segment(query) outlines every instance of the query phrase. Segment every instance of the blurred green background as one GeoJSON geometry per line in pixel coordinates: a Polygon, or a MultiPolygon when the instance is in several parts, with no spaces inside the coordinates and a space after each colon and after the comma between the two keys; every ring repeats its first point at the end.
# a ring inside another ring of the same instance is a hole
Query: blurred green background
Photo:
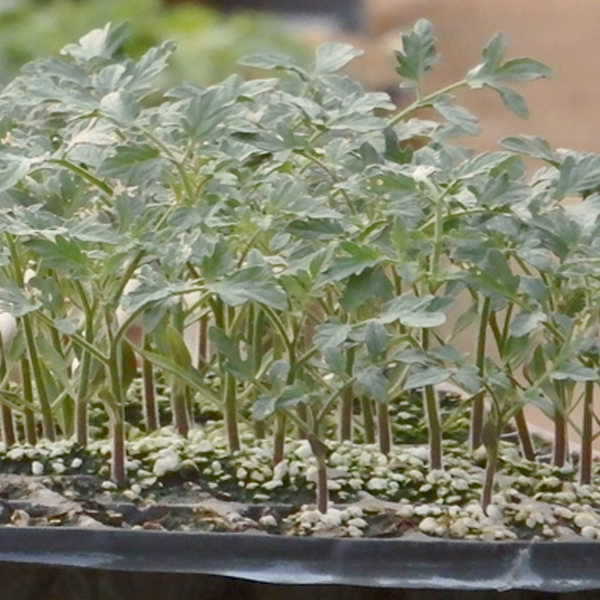
{"type": "Polygon", "coordinates": [[[188,3],[167,6],[162,0],[0,0],[0,84],[5,84],[17,74],[21,66],[37,57],[55,55],[67,44],[73,42],[92,29],[103,26],[108,22],[129,21],[132,35],[127,51],[134,56],[139,56],[150,47],[168,39],[177,41],[178,49],[173,58],[167,87],[184,79],[204,84],[216,83],[235,71],[244,72],[236,63],[241,57],[258,52],[274,52],[289,55],[302,62],[309,61],[310,51],[285,21],[265,13],[236,13],[225,16],[210,8],[188,3]]]}

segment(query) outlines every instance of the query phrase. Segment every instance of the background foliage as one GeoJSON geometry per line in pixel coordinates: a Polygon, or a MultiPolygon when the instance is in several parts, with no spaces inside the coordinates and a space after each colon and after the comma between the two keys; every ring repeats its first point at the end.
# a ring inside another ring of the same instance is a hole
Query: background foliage
{"type": "Polygon", "coordinates": [[[169,6],[158,0],[0,0],[0,83],[5,83],[15,76],[22,65],[39,56],[57,55],[62,47],[95,27],[101,27],[108,22],[128,22],[132,34],[126,45],[126,53],[137,57],[149,48],[167,39],[176,40],[179,50],[173,58],[168,76],[169,84],[183,79],[204,83],[214,83],[226,77],[235,67],[236,61],[246,55],[256,52],[278,51],[293,56],[300,61],[308,61],[308,51],[281,20],[268,15],[236,14],[226,17],[209,8],[187,3],[169,6]]]}

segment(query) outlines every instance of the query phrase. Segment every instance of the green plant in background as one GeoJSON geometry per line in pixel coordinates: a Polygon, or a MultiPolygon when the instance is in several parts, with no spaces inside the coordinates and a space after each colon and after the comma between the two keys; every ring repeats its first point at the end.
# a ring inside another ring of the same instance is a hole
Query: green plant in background
{"type": "Polygon", "coordinates": [[[130,33],[124,49],[129,55],[138,57],[151,47],[159,44],[166,39],[173,39],[178,45],[178,52],[174,55],[169,72],[163,74],[162,86],[168,87],[183,79],[204,84],[216,83],[230,74],[239,58],[254,52],[283,52],[302,62],[310,59],[309,51],[281,20],[266,15],[240,14],[224,17],[214,10],[190,3],[168,6],[159,0],[107,0],[100,2],[88,0],[1,0],[0,5],[0,83],[5,84],[17,74],[22,65],[40,56],[57,55],[63,46],[94,28],[101,27],[107,22],[129,22],[130,33]]]}
{"type": "Polygon", "coordinates": [[[471,411],[471,450],[483,444],[488,459],[482,489],[483,508],[491,503],[502,433],[514,419],[526,459],[536,458],[522,410],[528,403],[540,407],[555,421],[555,465],[566,461],[565,437],[572,407],[584,395],[583,444],[580,481],[591,482],[592,400],[598,369],[597,243],[599,164],[597,156],[553,152],[540,138],[515,137],[504,140],[505,150],[475,155],[452,144],[452,137],[479,132],[475,118],[453,102],[451,91],[460,87],[495,89],[512,112],[525,116],[524,99],[504,84],[550,76],[547,67],[526,58],[504,61],[504,40],[496,35],[483,51],[483,62],[458,83],[435,93],[424,92],[424,79],[438,58],[430,23],[420,20],[404,38],[397,71],[415,91],[416,101],[397,115],[386,93],[366,93],[357,83],[335,73],[360,53],[346,44],[321,45],[310,68],[271,53],[244,58],[244,67],[284,72],[288,78],[247,80],[235,74],[209,88],[183,83],[158,98],[155,87],[174,49],[169,41],[133,60],[121,52],[127,36],[123,25],[98,28],[62,50],[63,58],[34,61],[0,93],[2,145],[0,149],[0,308],[18,321],[17,332],[3,354],[3,441],[10,446],[16,436],[12,422],[29,432],[39,419],[44,437],[75,435],[81,447],[88,443],[89,406],[100,399],[110,418],[112,477],[121,486],[126,482],[126,435],[137,430],[126,419],[126,405],[141,364],[147,431],[158,426],[155,388],[161,380],[169,388],[173,428],[183,436],[194,436],[199,405],[220,412],[231,460],[243,454],[249,427],[256,441],[271,436],[272,467],[282,464],[291,436],[302,439],[315,458],[318,509],[328,510],[328,457],[333,443],[377,442],[382,457],[392,452],[398,405],[417,403],[427,428],[430,472],[437,477],[444,467],[444,443],[456,419],[471,411]],[[437,388],[447,381],[461,388],[467,396],[449,419],[439,411],[437,388]],[[469,326],[473,332],[471,352],[459,352],[455,339],[469,326]],[[416,120],[413,111],[433,106],[442,122],[416,120]],[[544,166],[528,180],[523,155],[541,160],[544,166]],[[427,141],[419,150],[402,143],[417,136],[427,141]],[[10,379],[14,365],[21,365],[23,384],[10,379]],[[583,198],[575,207],[560,204],[566,196],[583,198]],[[194,330],[193,346],[184,340],[194,330]]]}

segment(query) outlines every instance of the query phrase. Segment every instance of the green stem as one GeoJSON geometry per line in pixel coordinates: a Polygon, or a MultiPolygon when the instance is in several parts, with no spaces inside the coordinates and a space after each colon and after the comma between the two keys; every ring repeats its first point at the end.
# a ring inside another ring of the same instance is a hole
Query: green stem
{"type": "Polygon", "coordinates": [[[64,159],[52,159],[47,162],[57,164],[66,168],[77,174],[83,179],[91,183],[101,190],[106,194],[111,197],[114,195],[112,188],[102,181],[94,176],[88,171],[64,159]]]}
{"type": "Polygon", "coordinates": [[[110,341],[110,358],[108,367],[111,392],[114,403],[111,412],[111,428],[112,446],[111,469],[111,477],[119,487],[123,487],[126,483],[125,454],[125,433],[124,426],[125,422],[123,388],[121,382],[121,362],[120,341],[117,336],[112,337],[110,319],[106,315],[107,329],[110,341]]]}
{"type": "Polygon", "coordinates": [[[16,437],[13,418],[13,412],[7,405],[2,404],[0,411],[1,415],[2,429],[2,438],[6,448],[9,448],[16,443],[16,437]]]}
{"type": "Polygon", "coordinates": [[[491,450],[493,451],[488,451],[488,453],[481,499],[481,505],[484,510],[491,504],[496,470],[497,468],[497,451],[491,450]]]}
{"type": "MultiPolygon", "coordinates": [[[[22,391],[24,400],[30,405],[34,405],[34,396],[31,377],[31,371],[29,362],[27,357],[23,357],[20,362],[22,385],[22,391]]],[[[25,438],[27,443],[34,445],[37,443],[37,433],[34,412],[29,408],[24,408],[24,420],[25,438]]]]}
{"type": "MultiPolygon", "coordinates": [[[[224,356],[219,352],[219,360],[221,367],[221,372],[224,379],[222,392],[223,396],[224,418],[228,443],[228,448],[230,453],[238,451],[241,446],[239,437],[238,424],[237,389],[237,383],[234,375],[226,371],[224,364],[224,356]]],[[[225,306],[220,298],[213,298],[210,303],[215,307],[213,311],[215,320],[217,326],[227,333],[229,329],[228,324],[232,322],[235,315],[232,309],[225,311],[225,306]],[[227,323],[226,320],[226,311],[227,313],[227,323]]]]}
{"type": "Polygon", "coordinates": [[[190,202],[194,201],[196,197],[196,192],[195,192],[188,176],[188,172],[171,151],[163,142],[150,131],[146,129],[143,129],[143,133],[166,155],[175,167],[179,175],[190,202]]]}
{"type": "MultiPolygon", "coordinates": [[[[252,354],[253,364],[253,371],[256,375],[256,378],[259,378],[258,374],[260,370],[262,361],[262,346],[263,334],[265,323],[265,318],[264,313],[258,306],[251,305],[248,317],[248,326],[249,332],[248,336],[252,354]]],[[[256,439],[264,439],[266,436],[266,426],[264,421],[253,419],[253,428],[256,439]]],[[[252,391],[252,399],[255,400],[256,396],[256,391],[252,391]]]]}
{"type": "MultiPolygon", "coordinates": [[[[86,447],[88,442],[88,406],[87,406],[92,363],[91,356],[88,350],[83,349],[81,355],[79,386],[76,401],[75,429],[76,441],[81,447],[86,447]]],[[[76,281],[75,284],[82,302],[85,318],[85,326],[84,337],[87,343],[92,345],[94,338],[94,317],[93,310],[87,298],[85,291],[80,283],[76,281]]]]}
{"type": "Polygon", "coordinates": [[[515,424],[517,428],[517,431],[523,454],[526,459],[532,461],[536,461],[536,455],[535,451],[527,423],[522,409],[515,414],[515,424]]]}
{"type": "MultiPolygon", "coordinates": [[[[442,429],[435,389],[431,384],[423,387],[423,397],[428,427],[429,446],[430,456],[430,469],[435,470],[443,469],[442,451],[442,429]]],[[[422,347],[426,354],[429,349],[429,329],[422,329],[422,347]]]]}
{"type": "MultiPolygon", "coordinates": [[[[343,441],[352,439],[352,421],[353,415],[354,393],[353,386],[349,385],[343,393],[340,411],[340,440],[343,441]]],[[[351,377],[352,375],[355,353],[355,348],[352,347],[348,349],[346,359],[346,374],[351,377]]]]}
{"type": "MultiPolygon", "coordinates": [[[[64,427],[63,435],[68,438],[71,438],[75,432],[75,402],[71,394],[65,393],[61,405],[64,427]]],[[[67,368],[68,376],[71,377],[72,375],[71,369],[66,360],[65,354],[59,333],[55,328],[51,328],[50,333],[52,344],[56,352],[62,359],[63,363],[68,365],[67,368]]]]}
{"type": "Polygon", "coordinates": [[[593,440],[592,425],[592,416],[594,396],[594,391],[595,381],[587,381],[585,385],[582,424],[580,465],[579,480],[580,485],[590,485],[592,482],[592,477],[593,471],[592,467],[593,459],[592,444],[593,440]]]}
{"type": "Polygon", "coordinates": [[[286,419],[285,413],[276,413],[276,427],[274,435],[273,452],[273,460],[272,458],[273,465],[276,465],[285,459],[285,441],[286,419]]]}
{"type": "Polygon", "coordinates": [[[567,422],[564,411],[566,410],[565,395],[565,387],[560,380],[556,384],[559,398],[560,406],[555,409],[554,420],[554,433],[553,456],[553,465],[557,467],[561,467],[565,464],[567,452],[567,422]]]}
{"type": "Polygon", "coordinates": [[[33,374],[33,378],[35,382],[42,415],[42,424],[44,437],[51,441],[55,441],[56,437],[55,427],[50,403],[42,371],[41,365],[37,351],[32,327],[29,315],[25,315],[21,318],[24,330],[28,355],[33,374]]]}
{"type": "Polygon", "coordinates": [[[361,407],[363,418],[365,444],[374,444],[376,439],[375,428],[372,406],[372,400],[364,395],[361,399],[361,407]]]}
{"type": "MultiPolygon", "coordinates": [[[[491,301],[489,297],[484,297],[482,302],[476,354],[476,367],[478,371],[479,377],[484,378],[486,350],[486,338],[488,323],[490,316],[490,311],[491,301]]],[[[471,450],[474,451],[481,445],[481,437],[483,425],[484,413],[484,405],[485,393],[482,391],[476,395],[473,404],[471,418],[471,450]]]]}
{"type": "Polygon", "coordinates": [[[392,440],[391,439],[391,427],[390,423],[388,405],[384,403],[378,402],[377,403],[378,428],[379,448],[381,453],[387,455],[390,453],[392,440]]]}
{"type": "MultiPolygon", "coordinates": [[[[2,426],[2,438],[6,447],[8,448],[16,443],[16,436],[12,411],[10,407],[4,404],[2,404],[0,412],[0,419],[2,426]]],[[[9,370],[5,360],[6,352],[2,339],[1,332],[0,335],[0,378],[3,380],[10,376],[9,370]]],[[[24,388],[25,383],[23,377],[23,373],[20,373],[24,388]]],[[[29,381],[29,385],[31,386],[31,382],[29,381]]]]}
{"type": "MultiPolygon", "coordinates": [[[[37,351],[30,314],[26,314],[21,317],[21,321],[25,335],[26,347],[35,382],[42,415],[43,432],[45,437],[51,441],[55,441],[56,435],[52,412],[44,379],[40,360],[37,351]]],[[[20,257],[13,239],[9,234],[6,237],[8,243],[17,284],[22,290],[25,286],[23,270],[20,261],[20,257]]]]}
{"type": "Polygon", "coordinates": [[[207,364],[208,360],[208,323],[209,321],[208,314],[200,318],[198,322],[198,354],[197,367],[199,371],[207,364]]]}
{"type": "Polygon", "coordinates": [[[412,113],[417,110],[430,106],[435,100],[441,96],[452,92],[467,85],[466,79],[447,86],[439,90],[421,98],[419,98],[391,118],[388,123],[388,127],[393,127],[405,119],[412,113]]]}
{"type": "MultiPolygon", "coordinates": [[[[143,395],[144,403],[144,415],[147,431],[155,431],[160,427],[159,414],[156,399],[156,394],[153,364],[143,356],[142,361],[143,395]]],[[[151,345],[147,335],[144,335],[143,345],[145,350],[150,351],[151,345]]]]}
{"type": "MultiPolygon", "coordinates": [[[[179,380],[174,380],[172,384],[171,399],[173,414],[173,424],[175,429],[180,435],[185,436],[189,433],[190,426],[187,403],[186,386],[184,383],[179,380]]],[[[231,452],[235,450],[230,449],[231,452]]],[[[236,450],[240,448],[235,448],[236,450]]]]}
{"type": "Polygon", "coordinates": [[[329,494],[327,482],[327,470],[326,459],[324,455],[319,454],[316,456],[317,468],[317,509],[323,514],[327,513],[329,501],[329,494]]]}

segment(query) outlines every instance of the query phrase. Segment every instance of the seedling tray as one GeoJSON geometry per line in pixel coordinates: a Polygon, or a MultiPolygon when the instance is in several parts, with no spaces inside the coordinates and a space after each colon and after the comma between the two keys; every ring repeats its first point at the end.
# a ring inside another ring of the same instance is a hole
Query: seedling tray
{"type": "Polygon", "coordinates": [[[565,592],[600,589],[600,544],[587,542],[504,542],[490,543],[442,540],[436,541],[320,539],[312,538],[290,538],[266,535],[104,530],[68,528],[8,528],[0,531],[0,563],[147,573],[152,572],[209,575],[241,579],[263,583],[293,585],[336,585],[400,589],[472,590],[531,590],[549,592],[565,592]]]}

